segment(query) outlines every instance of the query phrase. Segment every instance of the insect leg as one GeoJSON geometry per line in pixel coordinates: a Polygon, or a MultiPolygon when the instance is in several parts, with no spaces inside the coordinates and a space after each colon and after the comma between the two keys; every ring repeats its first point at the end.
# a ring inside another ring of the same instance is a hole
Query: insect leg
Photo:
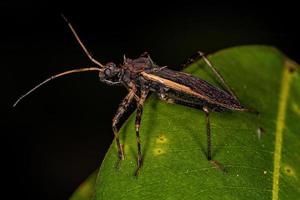
{"type": "Polygon", "coordinates": [[[210,114],[209,107],[208,109],[205,105],[203,108],[203,110],[205,114],[206,125],[207,133],[207,158],[209,162],[213,165],[213,167],[219,170],[224,173],[227,173],[227,171],[224,166],[217,161],[212,159],[212,155],[211,138],[211,131],[210,127],[209,112],[210,114]]]}
{"type": "Polygon", "coordinates": [[[144,103],[148,94],[148,90],[142,90],[141,93],[141,95],[137,105],[137,110],[135,123],[136,135],[136,139],[138,154],[137,164],[137,168],[135,174],[137,177],[140,168],[142,164],[142,157],[141,148],[140,131],[140,126],[143,109],[144,103]]]}
{"type": "Polygon", "coordinates": [[[205,114],[206,126],[207,131],[206,129],[207,135],[207,158],[210,162],[212,158],[211,153],[211,132],[210,127],[209,112],[210,112],[208,108],[205,106],[204,105],[203,110],[205,114]]]}
{"type": "Polygon", "coordinates": [[[117,144],[118,152],[119,159],[122,160],[124,159],[124,154],[122,146],[119,139],[119,132],[117,128],[117,125],[120,119],[125,112],[135,96],[136,90],[136,89],[134,86],[129,92],[127,95],[123,100],[119,106],[119,107],[112,121],[112,128],[114,133],[116,144],[117,144]]]}
{"type": "Polygon", "coordinates": [[[227,83],[223,77],[220,73],[213,65],[209,59],[200,51],[196,52],[198,53],[200,57],[202,57],[205,62],[213,72],[218,78],[219,80],[228,92],[236,99],[237,99],[237,98],[235,94],[231,88],[227,83]]]}
{"type": "Polygon", "coordinates": [[[237,98],[231,87],[229,86],[223,77],[220,73],[213,65],[209,59],[205,56],[203,52],[199,51],[198,52],[187,60],[186,64],[183,65],[183,67],[185,67],[193,63],[201,58],[204,60],[204,61],[212,71],[214,74],[219,80],[223,86],[227,91],[228,92],[236,99],[238,99],[237,98]]]}

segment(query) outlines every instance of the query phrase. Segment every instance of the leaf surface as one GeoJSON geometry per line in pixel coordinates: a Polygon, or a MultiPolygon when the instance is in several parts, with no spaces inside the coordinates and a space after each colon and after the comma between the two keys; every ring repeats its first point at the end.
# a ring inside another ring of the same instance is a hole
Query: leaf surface
{"type": "MultiPolygon", "coordinates": [[[[135,112],[121,128],[121,139],[125,149],[125,159],[118,170],[115,166],[118,159],[116,145],[112,144],[101,166],[96,185],[95,200],[139,200],[166,199],[171,200],[186,199],[190,200],[197,199],[228,199],[232,200],[265,199],[298,199],[300,194],[300,82],[299,67],[275,48],[255,45],[257,46],[243,46],[226,49],[209,56],[209,58],[235,92],[241,103],[247,107],[259,111],[259,115],[251,113],[234,111],[228,111],[220,113],[211,113],[210,117],[212,137],[212,157],[226,168],[227,174],[217,169],[206,159],[206,133],[204,113],[200,110],[179,105],[165,103],[152,96],[146,101],[141,124],[141,137],[144,163],[137,179],[133,174],[136,168],[137,151],[134,126],[135,112]]],[[[218,87],[222,87],[201,59],[188,67],[185,71],[206,80],[218,87]]]]}
{"type": "Polygon", "coordinates": [[[95,183],[97,176],[97,171],[95,171],[82,183],[79,186],[76,190],[71,196],[69,199],[70,200],[88,200],[92,198],[95,190],[95,183]]]}

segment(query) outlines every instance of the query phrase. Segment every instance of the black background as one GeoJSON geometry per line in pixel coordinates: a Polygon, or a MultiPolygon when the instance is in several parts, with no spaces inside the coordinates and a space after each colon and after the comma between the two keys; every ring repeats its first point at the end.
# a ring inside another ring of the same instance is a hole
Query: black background
{"type": "Polygon", "coordinates": [[[12,108],[13,102],[21,95],[40,81],[56,73],[66,70],[91,65],[59,14],[64,13],[72,23],[86,45],[96,58],[103,63],[110,61],[121,62],[124,53],[128,57],[138,57],[143,51],[148,51],[156,63],[176,69],[188,57],[198,50],[210,53],[231,46],[250,44],[266,44],[276,46],[293,59],[299,62],[299,15],[296,6],[285,1],[278,3],[236,3],[232,4],[209,1],[194,3],[175,3],[165,4],[153,2],[125,3],[113,2],[107,3],[83,1],[77,2],[65,2],[25,1],[19,2],[1,1],[0,6],[1,37],[0,41],[1,75],[1,91],[4,119],[4,124],[1,133],[3,174],[5,178],[6,191],[11,198],[34,199],[67,199],[79,184],[101,164],[102,159],[112,140],[111,121],[119,103],[126,93],[125,89],[112,87],[99,83],[96,73],[86,73],[65,77],[47,84],[22,101],[16,108],[12,108]]]}

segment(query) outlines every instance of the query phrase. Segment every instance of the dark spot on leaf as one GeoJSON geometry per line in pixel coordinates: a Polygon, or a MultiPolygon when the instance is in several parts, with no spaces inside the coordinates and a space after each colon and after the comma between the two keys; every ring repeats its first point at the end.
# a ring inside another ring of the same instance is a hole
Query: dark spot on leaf
{"type": "Polygon", "coordinates": [[[296,71],[295,68],[290,67],[289,70],[290,73],[292,73],[296,71]]]}
{"type": "Polygon", "coordinates": [[[284,172],[287,176],[291,176],[295,177],[295,172],[293,168],[291,166],[287,165],[284,167],[284,172]]]}
{"type": "Polygon", "coordinates": [[[166,135],[160,134],[162,135],[157,136],[157,140],[155,141],[158,143],[162,143],[160,144],[165,143],[166,143],[167,139],[165,136],[166,135]]]}
{"type": "Polygon", "coordinates": [[[156,155],[160,155],[165,153],[165,151],[164,150],[160,148],[156,148],[155,150],[154,148],[154,154],[156,155]]]}

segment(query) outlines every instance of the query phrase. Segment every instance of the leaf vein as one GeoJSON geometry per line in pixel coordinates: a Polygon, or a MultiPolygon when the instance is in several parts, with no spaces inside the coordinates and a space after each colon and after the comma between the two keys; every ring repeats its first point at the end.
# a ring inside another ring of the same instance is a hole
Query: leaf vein
{"type": "Polygon", "coordinates": [[[280,166],[281,159],[282,143],[282,136],[285,124],[285,118],[287,103],[289,93],[289,89],[291,77],[291,76],[288,65],[291,63],[286,62],[283,70],[283,74],[281,82],[280,96],[279,97],[278,112],[276,126],[275,143],[274,160],[273,181],[272,196],[272,200],[278,200],[279,196],[279,188],[280,166]]]}

